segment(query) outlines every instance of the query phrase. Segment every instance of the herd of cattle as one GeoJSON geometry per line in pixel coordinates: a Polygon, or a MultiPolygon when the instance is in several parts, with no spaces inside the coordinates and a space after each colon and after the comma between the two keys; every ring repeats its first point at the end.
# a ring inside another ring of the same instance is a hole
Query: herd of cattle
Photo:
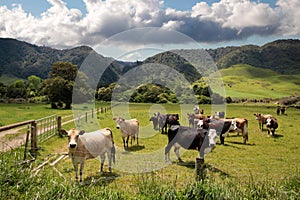
{"type": "MultiPolygon", "coordinates": [[[[195,113],[187,115],[189,126],[182,126],[179,122],[179,114],[165,114],[155,113],[149,120],[153,122],[153,129],[161,131],[162,134],[167,134],[168,139],[168,143],[165,149],[165,161],[167,162],[170,156],[169,152],[172,146],[174,146],[174,151],[179,161],[183,161],[180,157],[179,150],[180,147],[187,149],[194,149],[199,152],[200,158],[204,158],[204,155],[209,152],[215,147],[217,138],[218,136],[220,139],[220,143],[224,145],[226,135],[230,132],[235,131],[243,136],[243,141],[244,145],[248,139],[248,120],[245,118],[224,118],[225,114],[224,112],[218,112],[213,116],[204,116],[203,110],[195,110],[194,108],[195,113]]],[[[87,159],[95,158],[100,155],[101,163],[99,171],[102,172],[106,153],[109,161],[109,171],[110,173],[112,164],[115,160],[115,149],[112,130],[109,128],[105,128],[94,132],[86,133],[73,129],[69,131],[62,130],[62,134],[67,135],[69,139],[68,147],[69,151],[69,155],[72,161],[76,175],[75,177],[78,181],[78,166],[80,163],[80,183],[82,183],[82,175],[86,158],[87,159]]],[[[116,124],[116,128],[120,130],[125,150],[128,150],[128,143],[131,138],[131,146],[132,144],[132,138],[139,145],[138,139],[139,137],[139,121],[136,119],[125,119],[121,117],[114,117],[113,119],[116,124]]],[[[269,114],[266,115],[258,113],[254,113],[255,117],[258,122],[260,130],[263,130],[263,125],[266,125],[268,132],[268,137],[270,134],[275,135],[275,131],[278,127],[278,123],[276,118],[269,114]]]]}

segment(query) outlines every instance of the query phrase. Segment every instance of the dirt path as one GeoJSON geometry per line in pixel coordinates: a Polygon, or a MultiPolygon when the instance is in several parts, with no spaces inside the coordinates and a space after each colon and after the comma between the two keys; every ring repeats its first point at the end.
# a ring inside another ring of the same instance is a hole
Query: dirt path
{"type": "MultiPolygon", "coordinates": [[[[12,149],[20,146],[26,143],[26,137],[27,125],[24,125],[24,126],[8,130],[0,132],[0,152],[5,152],[12,149]],[[17,136],[12,139],[9,139],[9,136],[6,135],[12,135],[20,133],[21,132],[25,133],[17,136]]],[[[64,125],[70,123],[74,121],[74,119],[69,120],[61,123],[64,125]]],[[[38,130],[37,134],[39,135],[44,133],[45,131],[44,131],[45,129],[41,130],[38,130]]],[[[50,127],[46,127],[46,131],[48,130],[52,127],[48,126],[50,127]]],[[[69,116],[65,116],[62,118],[71,117],[69,116]]]]}

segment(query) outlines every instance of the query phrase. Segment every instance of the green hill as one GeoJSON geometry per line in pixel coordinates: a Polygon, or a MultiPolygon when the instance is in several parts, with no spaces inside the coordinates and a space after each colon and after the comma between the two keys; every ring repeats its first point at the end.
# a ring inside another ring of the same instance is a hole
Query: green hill
{"type": "MultiPolygon", "coordinates": [[[[228,68],[219,70],[220,75],[221,73],[222,80],[215,80],[213,81],[218,82],[220,87],[224,85],[226,92],[226,96],[242,98],[278,98],[282,97],[289,96],[299,93],[300,79],[300,74],[290,75],[283,75],[273,71],[269,69],[264,69],[244,64],[239,64],[228,68]]],[[[215,79],[213,74],[209,79],[215,79]]]]}

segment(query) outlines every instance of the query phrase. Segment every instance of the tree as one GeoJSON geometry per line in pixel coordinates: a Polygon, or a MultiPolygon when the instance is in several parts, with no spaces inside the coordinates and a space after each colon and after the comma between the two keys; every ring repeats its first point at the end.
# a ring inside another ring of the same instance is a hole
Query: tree
{"type": "Polygon", "coordinates": [[[77,66],[73,64],[70,62],[58,62],[53,65],[49,74],[50,77],[43,82],[43,91],[47,96],[48,94],[49,99],[51,102],[51,107],[53,108],[57,108],[57,103],[61,103],[61,102],[65,103],[65,107],[66,109],[70,109],[71,108],[72,98],[72,93],[75,79],[78,71],[77,66]]]}
{"type": "Polygon", "coordinates": [[[41,87],[41,78],[38,77],[34,75],[27,77],[27,88],[29,96],[36,96],[39,91],[41,87]]]}
{"type": "Polygon", "coordinates": [[[7,97],[12,98],[26,98],[26,88],[25,81],[23,80],[16,80],[14,83],[7,88],[7,97]]]}

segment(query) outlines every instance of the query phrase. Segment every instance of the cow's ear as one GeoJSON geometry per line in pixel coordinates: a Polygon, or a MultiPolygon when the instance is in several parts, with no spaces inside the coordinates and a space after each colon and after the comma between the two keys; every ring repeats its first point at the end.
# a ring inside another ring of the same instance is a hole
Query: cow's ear
{"type": "Polygon", "coordinates": [[[59,136],[68,136],[68,132],[65,130],[60,130],[59,134],[61,135],[59,136]]]}
{"type": "Polygon", "coordinates": [[[82,135],[86,132],[84,130],[80,130],[82,131],[79,131],[78,135],[82,135]]]}

